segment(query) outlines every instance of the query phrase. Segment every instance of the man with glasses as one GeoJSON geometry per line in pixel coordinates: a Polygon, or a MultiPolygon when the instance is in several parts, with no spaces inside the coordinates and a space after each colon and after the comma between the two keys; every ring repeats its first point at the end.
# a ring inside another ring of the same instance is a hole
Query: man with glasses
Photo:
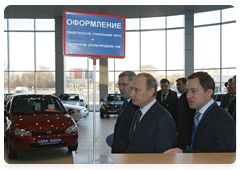
{"type": "Polygon", "coordinates": [[[122,96],[125,100],[119,112],[119,113],[115,126],[114,130],[114,134],[112,146],[112,153],[125,153],[128,151],[129,139],[129,132],[130,128],[134,115],[134,114],[138,108],[138,107],[132,104],[132,101],[130,96],[131,90],[130,86],[132,81],[136,75],[133,71],[123,71],[118,77],[118,82],[116,86],[118,87],[122,96]]]}

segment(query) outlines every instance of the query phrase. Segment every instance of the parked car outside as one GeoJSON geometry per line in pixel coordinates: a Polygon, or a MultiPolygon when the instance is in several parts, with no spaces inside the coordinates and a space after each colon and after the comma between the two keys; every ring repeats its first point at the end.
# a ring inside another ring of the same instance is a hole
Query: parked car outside
{"type": "Polygon", "coordinates": [[[58,98],[63,102],[61,103],[75,105],[79,106],[83,106],[83,107],[87,108],[87,102],[85,96],[83,94],[71,93],[63,93],[59,95],[58,98]]]}
{"type": "Polygon", "coordinates": [[[67,111],[61,102],[56,96],[45,94],[17,94],[10,97],[8,101],[4,110],[4,121],[5,125],[4,134],[6,139],[8,152],[8,157],[11,159],[17,158],[17,151],[34,150],[52,148],[64,147],[68,147],[68,151],[76,151],[78,146],[78,127],[73,118],[69,115],[67,111]]]}
{"type": "Polygon", "coordinates": [[[88,109],[82,106],[79,106],[67,104],[63,104],[64,106],[67,110],[71,117],[72,116],[73,118],[76,122],[80,120],[82,120],[88,117],[89,115],[89,111],[87,110],[88,109]]]}
{"type": "Polygon", "coordinates": [[[107,94],[102,100],[101,98],[100,109],[100,117],[102,118],[105,116],[103,115],[118,114],[121,107],[122,106],[125,99],[123,98],[121,94],[107,94]]]}
{"type": "Polygon", "coordinates": [[[213,98],[217,103],[220,107],[221,104],[221,100],[222,96],[226,94],[227,93],[215,93],[213,98]]]}

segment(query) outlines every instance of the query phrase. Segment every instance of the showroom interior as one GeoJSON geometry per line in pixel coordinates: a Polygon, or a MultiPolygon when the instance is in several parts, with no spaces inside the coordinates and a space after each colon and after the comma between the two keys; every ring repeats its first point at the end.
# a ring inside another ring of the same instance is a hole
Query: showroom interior
{"type": "MultiPolygon", "coordinates": [[[[116,86],[119,74],[126,70],[131,70],[137,73],[145,72],[153,75],[159,82],[162,78],[166,78],[170,81],[171,89],[177,91],[176,80],[181,77],[187,77],[194,72],[201,71],[208,72],[213,78],[216,84],[215,94],[227,92],[224,84],[230,78],[237,74],[237,64],[234,59],[237,55],[237,47],[235,43],[237,31],[236,18],[236,9],[231,5],[10,5],[5,8],[4,13],[4,93],[13,93],[16,87],[21,86],[28,87],[29,93],[44,93],[58,95],[62,93],[81,93],[87,98],[88,110],[92,113],[94,108],[93,98],[94,94],[93,61],[87,57],[71,57],[63,55],[63,12],[68,11],[126,16],[126,50],[124,59],[102,58],[97,60],[96,71],[96,96],[95,100],[97,125],[96,154],[111,154],[111,149],[106,143],[106,137],[112,133],[117,116],[113,115],[102,119],[99,115],[99,107],[100,101],[107,93],[120,93],[116,86]]],[[[4,160],[10,164],[72,164],[72,155],[64,148],[19,153],[18,158],[14,160],[7,159],[7,149],[4,145],[4,160]]],[[[88,118],[78,122],[79,130],[79,143],[77,153],[88,154],[92,153],[93,114],[90,114],[88,118]]]]}

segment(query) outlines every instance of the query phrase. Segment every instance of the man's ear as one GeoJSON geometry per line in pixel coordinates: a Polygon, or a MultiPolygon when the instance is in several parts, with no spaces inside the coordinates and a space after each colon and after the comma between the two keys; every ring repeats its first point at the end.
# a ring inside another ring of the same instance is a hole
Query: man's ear
{"type": "Polygon", "coordinates": [[[155,88],[151,88],[150,90],[149,88],[149,96],[153,96],[154,92],[155,92],[155,88]]]}
{"type": "Polygon", "coordinates": [[[213,89],[208,89],[207,92],[208,96],[211,97],[213,93],[213,89]]]}

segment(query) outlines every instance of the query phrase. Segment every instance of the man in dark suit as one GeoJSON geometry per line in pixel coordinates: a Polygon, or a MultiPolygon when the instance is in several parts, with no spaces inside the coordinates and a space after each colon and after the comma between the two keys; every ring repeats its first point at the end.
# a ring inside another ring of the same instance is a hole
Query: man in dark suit
{"type": "Polygon", "coordinates": [[[228,111],[232,116],[235,109],[238,104],[238,75],[234,75],[236,76],[233,76],[232,82],[232,86],[231,86],[233,90],[233,96],[232,100],[229,105],[228,107],[228,111]]]}
{"type": "Polygon", "coordinates": [[[230,108],[233,110],[231,115],[232,115],[233,118],[236,123],[236,74],[232,79],[232,85],[231,86],[233,90],[233,92],[235,95],[235,100],[234,98],[235,102],[235,107],[230,108]]]}
{"type": "Polygon", "coordinates": [[[126,153],[128,149],[129,141],[129,132],[130,128],[134,115],[135,111],[139,108],[138,107],[133,105],[130,96],[131,90],[130,85],[133,79],[136,75],[133,71],[125,71],[120,74],[118,78],[119,78],[117,86],[119,89],[122,96],[125,100],[123,105],[119,113],[114,129],[114,134],[112,146],[112,153],[126,153]]]}
{"type": "Polygon", "coordinates": [[[231,86],[232,82],[232,78],[231,77],[228,81],[228,82],[225,83],[225,85],[228,91],[228,93],[222,96],[221,100],[221,104],[220,106],[228,111],[229,109],[229,107],[234,98],[234,94],[233,90],[231,86]]]}
{"type": "Polygon", "coordinates": [[[194,123],[193,120],[194,113],[197,112],[193,109],[189,108],[189,107],[186,96],[186,85],[187,79],[183,77],[176,80],[177,86],[178,91],[183,94],[179,97],[178,106],[178,147],[185,150],[187,145],[191,145],[192,130],[193,124],[194,123]]]}
{"type": "Polygon", "coordinates": [[[161,90],[157,92],[156,100],[166,109],[167,109],[172,116],[175,122],[177,128],[178,126],[178,100],[177,93],[171,90],[170,87],[170,82],[166,79],[162,79],[160,82],[160,84],[161,90]]]}
{"type": "Polygon", "coordinates": [[[236,149],[236,125],[233,119],[226,110],[217,105],[213,98],[215,87],[215,82],[209,74],[205,72],[196,72],[189,76],[186,87],[187,94],[187,98],[189,105],[189,107],[196,110],[194,117],[194,123],[191,145],[185,150],[178,148],[169,149],[163,153],[179,153],[186,152],[184,153],[203,152],[234,152],[236,149]]]}
{"type": "Polygon", "coordinates": [[[130,141],[128,149],[128,153],[161,153],[167,149],[177,146],[177,141],[176,126],[172,117],[170,113],[159,104],[155,98],[157,91],[157,82],[155,78],[151,75],[147,73],[139,73],[134,79],[131,86],[132,91],[131,96],[133,104],[141,108],[136,111],[130,130],[130,141]]]}

